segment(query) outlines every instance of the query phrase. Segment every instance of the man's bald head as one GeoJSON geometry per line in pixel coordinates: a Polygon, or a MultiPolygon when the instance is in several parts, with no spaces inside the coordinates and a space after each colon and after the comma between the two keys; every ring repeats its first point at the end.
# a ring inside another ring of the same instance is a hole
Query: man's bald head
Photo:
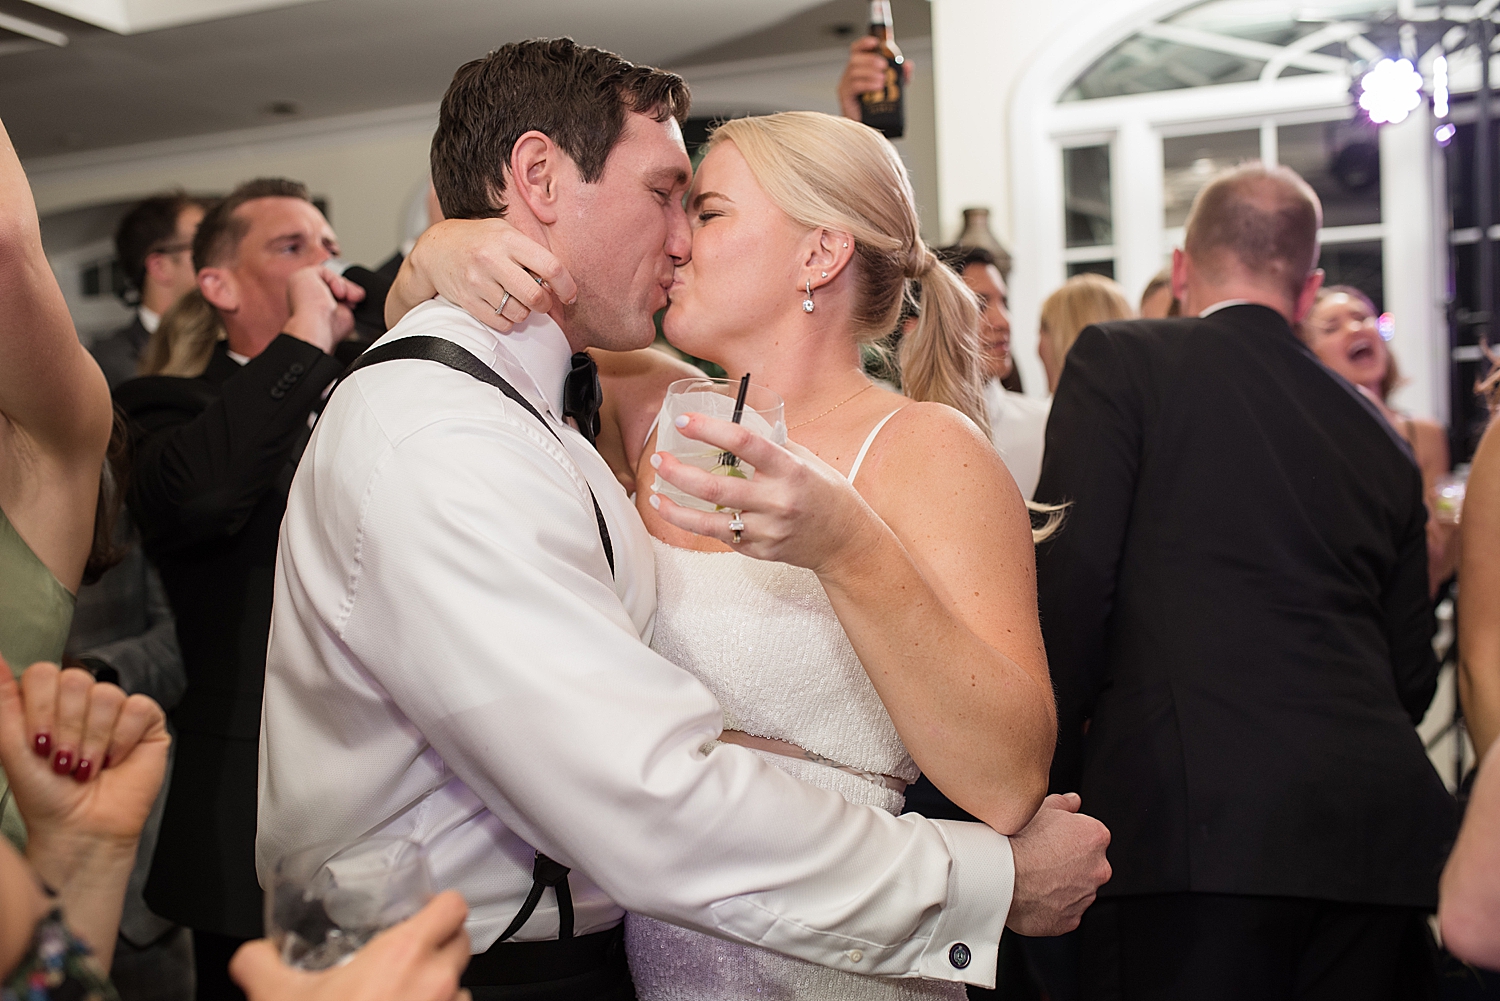
{"type": "Polygon", "coordinates": [[[1217,283],[1239,278],[1266,284],[1296,302],[1320,258],[1317,234],[1322,222],[1322,207],[1314,191],[1298,174],[1286,167],[1269,168],[1254,162],[1231,170],[1214,179],[1195,199],[1186,225],[1185,252],[1206,280],[1217,283]]]}

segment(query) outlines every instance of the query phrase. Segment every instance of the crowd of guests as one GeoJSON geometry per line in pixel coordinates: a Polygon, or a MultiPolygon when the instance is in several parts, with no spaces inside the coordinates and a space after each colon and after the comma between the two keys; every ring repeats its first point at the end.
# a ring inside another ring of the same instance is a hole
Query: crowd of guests
{"type": "MultiPolygon", "coordinates": [[[[905,311],[902,387],[914,399],[949,403],[985,430],[1039,524],[1035,583],[1059,729],[1049,784],[1110,829],[1113,876],[1062,949],[1031,938],[1012,945],[1053,997],[1424,997],[1435,987],[1427,915],[1439,912],[1444,947],[1479,966],[1500,967],[1500,693],[1500,438],[1492,426],[1475,454],[1461,526],[1435,502],[1450,461],[1444,429],[1393,408],[1400,377],[1369,297],[1354,287],[1320,287],[1317,196],[1291,171],[1247,166],[1218,179],[1199,196],[1171,270],[1150,284],[1136,307],[1109,277],[1080,273],[1045,299],[1038,333],[1048,395],[1023,395],[1012,355],[1006,277],[983,248],[949,247],[939,257],[973,295],[943,306],[953,276],[913,267],[925,309],[973,312],[967,341],[919,349],[920,310],[905,311]],[[1433,597],[1457,575],[1461,698],[1480,759],[1464,829],[1414,730],[1434,694],[1433,597]]],[[[122,220],[116,245],[137,309],[131,325],[83,350],[46,262],[26,178],[5,138],[0,170],[0,656],[0,760],[6,779],[0,881],[0,922],[0,981],[64,997],[450,999],[470,955],[463,898],[447,892],[333,972],[290,971],[266,942],[255,852],[263,693],[280,529],[295,474],[332,385],[413,299],[443,295],[502,333],[576,294],[569,270],[508,227],[486,230],[485,250],[441,226],[379,268],[331,268],[338,236],[298,182],[256,179],[215,200],[172,194],[146,200],[122,220]]],[[[908,789],[909,809],[967,817],[942,795],[966,784],[941,771],[908,789]]]]}

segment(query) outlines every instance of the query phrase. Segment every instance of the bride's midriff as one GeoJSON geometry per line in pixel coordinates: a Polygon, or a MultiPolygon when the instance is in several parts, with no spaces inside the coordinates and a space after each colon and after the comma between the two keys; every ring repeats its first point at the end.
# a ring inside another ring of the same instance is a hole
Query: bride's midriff
{"type": "Polygon", "coordinates": [[[846,772],[903,794],[908,783],[897,777],[855,768],[807,750],[789,742],[758,736],[735,730],[724,730],[719,738],[722,742],[731,743],[766,752],[809,761],[846,772]]]}

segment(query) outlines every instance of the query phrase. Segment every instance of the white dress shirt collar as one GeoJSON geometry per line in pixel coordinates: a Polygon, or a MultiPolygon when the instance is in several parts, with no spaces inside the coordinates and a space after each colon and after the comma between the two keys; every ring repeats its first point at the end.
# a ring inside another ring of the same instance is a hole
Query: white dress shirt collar
{"type": "Polygon", "coordinates": [[[532,312],[524,322],[515,326],[511,332],[503,335],[491,333],[498,345],[511,355],[532,378],[552,415],[561,421],[564,385],[571,368],[572,350],[565,334],[554,320],[547,314],[532,312]]]}
{"type": "Polygon", "coordinates": [[[1199,314],[1199,318],[1206,318],[1217,312],[1230,307],[1255,304],[1249,300],[1245,299],[1229,299],[1214,304],[1204,310],[1199,314]]]}
{"type": "Polygon", "coordinates": [[[138,317],[144,329],[151,334],[155,333],[161,321],[161,315],[143,305],[138,307],[138,317]]]}

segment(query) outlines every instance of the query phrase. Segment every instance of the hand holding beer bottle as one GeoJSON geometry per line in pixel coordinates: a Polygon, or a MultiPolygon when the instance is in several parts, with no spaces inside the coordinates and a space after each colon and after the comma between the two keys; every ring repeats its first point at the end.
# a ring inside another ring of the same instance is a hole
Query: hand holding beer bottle
{"type": "Polygon", "coordinates": [[[904,89],[911,76],[911,67],[904,60],[895,42],[889,0],[872,0],[870,33],[852,43],[849,61],[839,82],[838,93],[842,114],[881,130],[888,138],[900,138],[904,132],[904,89]]]}

